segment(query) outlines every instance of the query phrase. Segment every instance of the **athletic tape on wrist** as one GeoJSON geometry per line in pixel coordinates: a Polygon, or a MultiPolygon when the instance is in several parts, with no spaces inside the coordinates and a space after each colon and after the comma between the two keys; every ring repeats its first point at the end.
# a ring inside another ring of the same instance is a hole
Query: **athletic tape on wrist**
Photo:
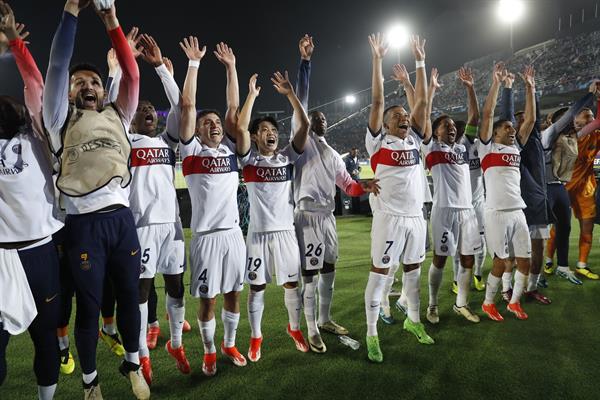
{"type": "Polygon", "coordinates": [[[190,67],[199,68],[200,62],[199,60],[189,60],[188,66],[190,67]]]}
{"type": "Polygon", "coordinates": [[[417,69],[420,68],[425,68],[425,61],[423,60],[417,60],[415,63],[417,69]]]}

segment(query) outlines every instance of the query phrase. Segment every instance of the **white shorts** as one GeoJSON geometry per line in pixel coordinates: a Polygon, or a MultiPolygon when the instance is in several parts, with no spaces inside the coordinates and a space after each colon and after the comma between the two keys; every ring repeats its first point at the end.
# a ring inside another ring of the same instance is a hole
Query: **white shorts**
{"type": "Polygon", "coordinates": [[[539,239],[546,240],[550,238],[550,231],[548,225],[544,224],[540,224],[538,225],[529,225],[529,230],[530,238],[533,239],[539,239]]]}
{"type": "Polygon", "coordinates": [[[531,244],[528,226],[523,211],[519,210],[500,211],[485,210],[485,226],[489,229],[486,229],[485,236],[489,253],[492,257],[496,256],[501,259],[516,257],[521,258],[531,258],[531,244]]]}
{"type": "Polygon", "coordinates": [[[484,220],[484,216],[485,204],[483,198],[481,201],[477,201],[473,203],[473,208],[475,212],[478,224],[478,227],[480,235],[484,235],[484,230],[485,232],[484,225],[485,227],[484,220]]]}
{"type": "Polygon", "coordinates": [[[301,256],[301,265],[303,269],[310,270],[317,270],[322,268],[324,262],[331,264],[335,264],[338,257],[338,244],[336,228],[336,220],[332,213],[317,212],[313,212],[297,210],[295,213],[295,228],[301,256]]]}
{"type": "Polygon", "coordinates": [[[246,265],[245,282],[254,285],[261,285],[272,282],[273,276],[276,276],[278,286],[280,286],[288,282],[298,282],[301,270],[300,253],[295,231],[278,231],[274,232],[265,232],[253,233],[249,232],[246,242],[247,252],[246,265]]]}
{"type": "Polygon", "coordinates": [[[190,246],[191,278],[190,290],[193,297],[213,298],[217,295],[243,290],[244,271],[246,256],[246,250],[241,229],[236,227],[231,229],[212,232],[205,234],[193,234],[190,246]]]}
{"type": "Polygon", "coordinates": [[[378,268],[388,268],[393,265],[399,265],[400,261],[405,265],[418,264],[425,260],[425,253],[427,224],[425,219],[421,216],[415,217],[411,217],[397,216],[379,212],[374,212],[373,216],[371,234],[371,255],[373,265],[378,268]]]}
{"type": "Polygon", "coordinates": [[[157,224],[141,227],[136,229],[140,244],[141,254],[141,264],[140,279],[149,279],[154,277],[158,273],[169,275],[175,275],[184,273],[185,269],[185,245],[183,236],[172,222],[165,224],[157,224]]]}
{"type": "Polygon", "coordinates": [[[475,212],[473,209],[460,209],[444,207],[433,207],[431,217],[432,234],[435,254],[439,256],[473,255],[481,252],[483,245],[475,212]]]}

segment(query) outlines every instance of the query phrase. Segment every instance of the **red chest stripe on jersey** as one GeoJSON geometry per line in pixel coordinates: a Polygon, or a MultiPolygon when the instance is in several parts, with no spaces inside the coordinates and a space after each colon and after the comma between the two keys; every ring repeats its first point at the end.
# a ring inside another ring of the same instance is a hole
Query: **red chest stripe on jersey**
{"type": "Polygon", "coordinates": [[[175,166],[175,154],[171,148],[134,148],[131,152],[131,166],[134,167],[158,165],[168,165],[175,166]]]}
{"type": "Polygon", "coordinates": [[[292,178],[293,167],[292,163],[287,165],[278,167],[269,167],[248,165],[243,168],[243,178],[246,183],[255,182],[281,182],[290,181],[292,178]]]}
{"type": "Polygon", "coordinates": [[[185,176],[193,174],[221,174],[234,172],[238,171],[237,162],[237,158],[233,155],[222,157],[213,157],[189,156],[184,159],[182,165],[183,175],[185,176]]]}
{"type": "Polygon", "coordinates": [[[490,153],[486,155],[481,163],[482,168],[484,172],[489,168],[494,167],[512,167],[519,168],[520,166],[521,156],[518,154],[494,153],[490,153]]]}
{"type": "Polygon", "coordinates": [[[375,172],[378,165],[384,165],[398,167],[410,167],[419,164],[420,160],[419,152],[417,149],[405,150],[393,150],[382,148],[371,157],[371,165],[374,172],[375,172]]]}
{"type": "Polygon", "coordinates": [[[462,165],[468,163],[468,154],[465,152],[460,153],[437,151],[432,151],[427,155],[426,160],[425,159],[427,168],[431,170],[432,167],[439,164],[447,164],[462,165]]]}

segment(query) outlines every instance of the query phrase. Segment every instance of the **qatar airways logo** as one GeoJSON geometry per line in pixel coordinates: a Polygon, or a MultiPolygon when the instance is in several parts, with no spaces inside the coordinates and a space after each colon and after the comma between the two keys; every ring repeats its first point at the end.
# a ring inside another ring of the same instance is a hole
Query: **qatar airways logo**
{"type": "Polygon", "coordinates": [[[258,167],[256,172],[258,176],[266,180],[285,180],[287,174],[287,170],[285,167],[273,168],[269,167],[269,168],[258,167]]]}
{"type": "Polygon", "coordinates": [[[213,173],[218,172],[229,172],[231,169],[231,160],[228,158],[208,158],[204,157],[206,158],[202,158],[201,164],[203,168],[208,169],[213,173]]]}
{"type": "Polygon", "coordinates": [[[504,154],[501,159],[506,164],[504,165],[514,167],[518,167],[520,166],[521,156],[517,154],[504,154]]]}
{"type": "Polygon", "coordinates": [[[186,157],[183,162],[183,172],[184,176],[192,174],[220,174],[233,172],[237,172],[237,160],[233,154],[225,157],[212,157],[190,156],[186,157]]]}
{"type": "Polygon", "coordinates": [[[390,157],[395,163],[395,165],[402,166],[411,166],[419,164],[419,155],[418,150],[414,149],[410,150],[392,151],[390,153],[390,157]]]}
{"type": "Polygon", "coordinates": [[[175,155],[172,149],[168,148],[137,148],[132,153],[132,161],[131,163],[132,167],[142,166],[159,165],[168,165],[175,166],[175,155]]]}
{"type": "Polygon", "coordinates": [[[455,153],[448,152],[444,152],[444,157],[448,163],[453,164],[458,164],[460,165],[465,164],[468,157],[465,152],[455,153]]]}
{"type": "Polygon", "coordinates": [[[277,167],[264,167],[249,165],[243,168],[244,182],[283,182],[291,180],[293,167],[290,163],[289,165],[277,167]]]}

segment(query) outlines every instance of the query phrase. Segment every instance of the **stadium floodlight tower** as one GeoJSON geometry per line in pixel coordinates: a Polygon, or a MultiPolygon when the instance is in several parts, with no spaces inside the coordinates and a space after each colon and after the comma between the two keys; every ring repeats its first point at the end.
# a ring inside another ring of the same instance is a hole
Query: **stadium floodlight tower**
{"type": "Polygon", "coordinates": [[[500,0],[498,4],[497,13],[500,20],[505,23],[509,24],[510,36],[510,46],[511,54],[514,54],[513,31],[514,23],[523,17],[525,10],[525,6],[523,0],[500,0]]]}
{"type": "Polygon", "coordinates": [[[391,48],[396,49],[398,58],[397,62],[400,63],[400,53],[401,49],[407,45],[409,41],[409,30],[407,26],[403,24],[396,24],[391,26],[386,34],[386,38],[391,48]]]}
{"type": "Polygon", "coordinates": [[[345,96],[344,101],[346,104],[351,105],[355,104],[357,100],[355,95],[351,94],[345,96]]]}

